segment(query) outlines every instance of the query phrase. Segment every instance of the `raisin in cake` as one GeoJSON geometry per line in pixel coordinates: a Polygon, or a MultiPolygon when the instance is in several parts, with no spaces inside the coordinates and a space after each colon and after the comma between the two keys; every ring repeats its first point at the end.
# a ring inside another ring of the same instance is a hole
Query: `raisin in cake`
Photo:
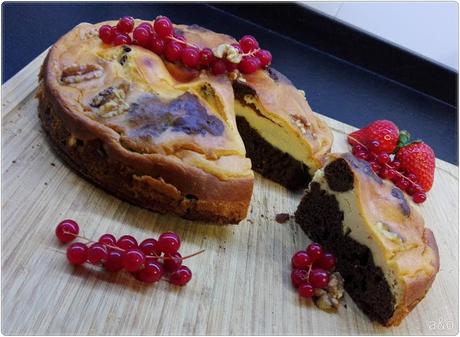
{"type": "MultiPolygon", "coordinates": [[[[245,218],[252,194],[254,177],[244,144],[237,127],[235,115],[235,99],[232,82],[237,79],[261,98],[257,105],[261,111],[269,111],[274,128],[281,127],[296,136],[289,136],[301,145],[291,154],[285,154],[283,158],[297,158],[294,180],[301,180],[319,167],[323,154],[329,151],[331,143],[331,132],[311,111],[306,102],[288,81],[275,81],[266,70],[259,70],[251,80],[242,75],[230,77],[225,75],[215,76],[206,71],[197,71],[166,61],[151,51],[135,45],[113,46],[105,44],[98,38],[97,30],[102,24],[116,25],[115,21],[96,24],[82,23],[65,35],[52,47],[43,65],[40,76],[39,103],[39,116],[43,126],[57,150],[66,161],[83,176],[123,199],[158,212],[175,214],[186,218],[225,223],[236,223],[245,218]],[[296,101],[282,100],[278,103],[269,101],[270,91],[278,92],[276,87],[280,87],[279,92],[297,92],[296,101]],[[293,117],[280,108],[280,103],[292,112],[293,117]]],[[[174,29],[199,48],[212,48],[225,43],[235,43],[234,39],[226,35],[218,34],[197,26],[176,25],[174,29]]],[[[278,167],[279,163],[265,162],[266,167],[278,167]]],[[[253,140],[249,137],[244,139],[249,149],[253,140]]],[[[254,162],[259,163],[260,153],[254,162]]],[[[289,148],[279,148],[281,152],[289,148]]]]}
{"type": "Polygon", "coordinates": [[[330,154],[323,169],[316,172],[295,214],[296,221],[312,240],[319,242],[337,256],[337,268],[345,280],[345,289],[364,313],[372,319],[386,326],[396,325],[422,300],[429,289],[439,269],[439,258],[437,245],[432,232],[424,226],[424,221],[414,205],[404,193],[390,182],[379,178],[372,170],[367,162],[357,159],[350,154],[330,154]]]}

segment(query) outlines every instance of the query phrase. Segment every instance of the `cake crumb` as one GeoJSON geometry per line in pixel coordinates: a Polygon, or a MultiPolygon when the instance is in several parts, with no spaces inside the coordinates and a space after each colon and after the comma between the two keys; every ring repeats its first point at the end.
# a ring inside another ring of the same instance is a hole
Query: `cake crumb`
{"type": "Polygon", "coordinates": [[[287,213],[278,213],[280,214],[276,214],[275,219],[278,223],[282,224],[286,222],[290,219],[290,215],[287,213]]]}
{"type": "Polygon", "coordinates": [[[254,221],[251,219],[247,219],[248,222],[252,224],[254,224],[254,221]]]}
{"type": "Polygon", "coordinates": [[[54,167],[57,165],[53,162],[51,162],[50,165],[54,167]]]}
{"type": "Polygon", "coordinates": [[[16,162],[16,160],[13,160],[12,163],[15,164],[16,162]]]}

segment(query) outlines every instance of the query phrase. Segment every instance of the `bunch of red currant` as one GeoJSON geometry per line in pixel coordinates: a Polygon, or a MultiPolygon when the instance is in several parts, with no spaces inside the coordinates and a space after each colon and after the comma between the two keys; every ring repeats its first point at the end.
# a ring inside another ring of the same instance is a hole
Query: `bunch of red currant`
{"type": "Polygon", "coordinates": [[[391,180],[398,188],[410,195],[415,203],[423,203],[426,199],[426,194],[422,187],[417,182],[417,176],[412,173],[407,173],[401,166],[401,164],[396,157],[392,159],[388,153],[382,152],[377,152],[381,144],[375,140],[369,143],[370,150],[361,144],[356,144],[352,146],[352,152],[355,157],[368,161],[376,174],[383,179],[391,180]]]}
{"type": "MultiPolygon", "coordinates": [[[[86,262],[96,265],[102,265],[109,273],[124,270],[131,273],[139,280],[146,283],[153,283],[159,281],[165,274],[169,272],[169,282],[175,285],[183,286],[191,280],[192,276],[191,270],[182,264],[183,260],[199,254],[203,251],[184,257],[178,251],[181,244],[179,236],[171,232],[167,232],[160,235],[158,239],[150,238],[146,239],[139,244],[135,238],[129,235],[123,235],[118,240],[111,234],[103,234],[97,242],[91,242],[87,244],[80,242],[72,243],[67,249],[67,260],[74,265],[80,265],[86,262]]],[[[58,224],[55,231],[56,237],[63,243],[68,243],[79,237],[79,225],[73,220],[67,219],[58,224]]]]}
{"type": "Polygon", "coordinates": [[[330,273],[335,267],[336,263],[336,259],[334,255],[324,251],[322,247],[317,243],[312,243],[307,247],[306,251],[299,251],[293,255],[291,260],[293,270],[291,274],[291,279],[293,286],[297,288],[298,292],[301,297],[309,298],[313,296],[315,288],[323,289],[327,287],[329,283],[330,273]]]}
{"type": "Polygon", "coordinates": [[[226,59],[216,57],[210,48],[205,48],[201,49],[187,42],[184,36],[174,31],[173,25],[169,18],[162,16],[157,17],[153,24],[144,22],[135,27],[135,22],[132,17],[126,16],[119,20],[118,24],[114,27],[107,25],[101,26],[99,30],[99,37],[104,43],[116,45],[123,45],[136,44],[150,50],[160,56],[171,62],[180,62],[187,67],[193,69],[208,69],[215,75],[223,74],[237,70],[245,74],[253,73],[259,69],[267,67],[271,63],[272,57],[271,53],[267,50],[260,49],[258,42],[253,36],[247,35],[241,38],[239,42],[231,45],[241,56],[236,63],[226,59]],[[128,34],[132,33],[132,37],[128,34]]]}

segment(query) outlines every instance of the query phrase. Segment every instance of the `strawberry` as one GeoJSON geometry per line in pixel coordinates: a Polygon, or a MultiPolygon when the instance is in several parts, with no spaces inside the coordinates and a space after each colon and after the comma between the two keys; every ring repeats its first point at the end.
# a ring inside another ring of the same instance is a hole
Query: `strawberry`
{"type": "Polygon", "coordinates": [[[398,127],[392,122],[388,120],[377,120],[360,130],[354,132],[350,134],[348,138],[348,142],[352,145],[357,144],[356,140],[363,145],[368,148],[373,148],[374,151],[378,153],[384,152],[390,154],[394,152],[398,144],[400,133],[398,127]],[[378,147],[374,148],[370,146],[372,141],[378,141],[378,147]]]}
{"type": "Polygon", "coordinates": [[[400,168],[408,173],[413,173],[416,177],[418,182],[425,192],[428,192],[431,188],[433,184],[435,167],[435,154],[431,147],[422,141],[416,141],[399,149],[395,158],[401,163],[400,168]]]}

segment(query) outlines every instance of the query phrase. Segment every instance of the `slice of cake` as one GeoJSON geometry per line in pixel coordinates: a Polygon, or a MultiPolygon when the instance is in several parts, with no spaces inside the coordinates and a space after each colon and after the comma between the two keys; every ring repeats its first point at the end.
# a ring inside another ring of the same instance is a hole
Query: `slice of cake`
{"type": "Polygon", "coordinates": [[[237,118],[238,128],[245,144],[247,153],[252,162],[253,169],[269,179],[279,183],[289,189],[294,190],[306,187],[315,171],[321,167],[324,156],[329,152],[332,144],[332,134],[326,123],[317,117],[308,105],[303,92],[296,89],[288,79],[273,68],[269,68],[267,71],[246,75],[244,79],[238,79],[233,82],[235,97],[235,111],[237,118]]]}
{"type": "Polygon", "coordinates": [[[395,187],[390,181],[384,180],[375,175],[368,163],[349,154],[331,154],[323,169],[316,172],[295,214],[296,221],[311,239],[323,245],[337,256],[337,269],[345,280],[345,288],[354,301],[369,318],[387,326],[396,325],[422,300],[429,289],[439,269],[439,258],[437,245],[432,232],[424,226],[424,221],[414,205],[399,188],[395,187]]]}
{"type": "MultiPolygon", "coordinates": [[[[254,166],[268,177],[291,187],[297,187],[305,184],[331,147],[331,134],[328,128],[314,116],[303,97],[286,79],[274,80],[267,69],[260,69],[250,76],[233,71],[229,74],[215,75],[208,69],[187,68],[179,59],[171,63],[165,56],[167,48],[160,55],[137,44],[129,44],[131,37],[124,33],[120,45],[105,43],[98,36],[98,28],[117,26],[116,20],[97,24],[82,23],[65,35],[52,47],[43,65],[40,77],[39,102],[39,117],[54,146],[66,161],[82,175],[112,193],[135,204],[159,212],[176,214],[188,219],[196,219],[221,223],[237,223],[245,218],[252,195],[254,177],[250,159],[254,160],[254,166]],[[247,114],[247,124],[239,123],[248,152],[237,128],[235,113],[235,98],[232,84],[236,81],[244,83],[256,94],[239,96],[244,103],[253,98],[255,105],[270,123],[262,125],[247,114]],[[292,95],[287,101],[285,95],[292,95]]],[[[174,36],[168,37],[176,43],[187,43],[198,50],[237,43],[231,36],[215,33],[198,26],[174,25],[174,36]]],[[[142,21],[132,19],[134,25],[141,25],[142,21]]],[[[144,23],[151,28],[151,23],[144,23]]]]}

